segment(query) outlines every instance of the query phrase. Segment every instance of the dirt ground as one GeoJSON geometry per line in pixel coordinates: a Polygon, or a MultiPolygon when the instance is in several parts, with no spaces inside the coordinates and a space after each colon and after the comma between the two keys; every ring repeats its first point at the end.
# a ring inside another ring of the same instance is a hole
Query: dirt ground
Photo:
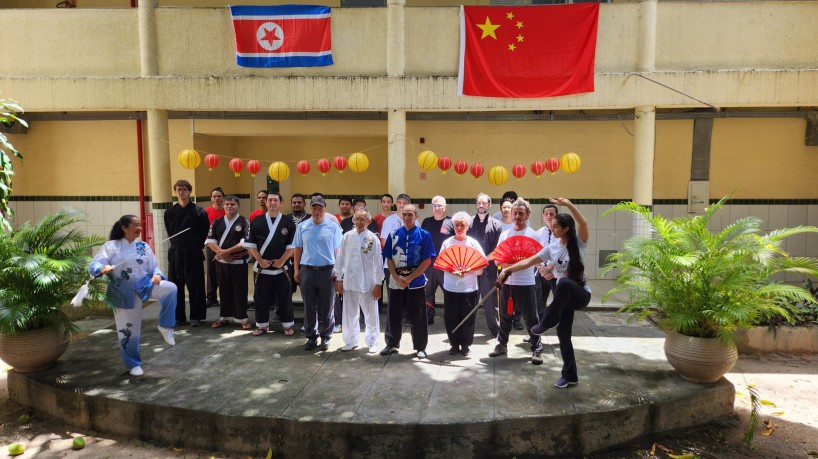
{"type": "MultiPolygon", "coordinates": [[[[737,394],[734,414],[710,425],[649,440],[591,457],[601,459],[626,458],[669,458],[675,456],[684,459],[728,459],[749,458],[782,459],[818,457],[818,356],[742,355],[734,370],[726,376],[736,387],[737,394]],[[763,406],[752,447],[744,446],[742,440],[749,422],[749,400],[748,385],[755,385],[761,398],[776,406],[763,406]],[[769,436],[762,435],[765,420],[771,422],[776,426],[769,436]]],[[[8,445],[15,442],[25,444],[26,452],[19,458],[179,458],[183,459],[206,458],[243,459],[247,456],[154,446],[144,442],[102,435],[92,432],[79,432],[57,422],[40,417],[8,399],[6,370],[0,374],[0,457],[5,457],[8,445]],[[72,439],[77,436],[83,436],[87,442],[84,449],[76,451],[71,449],[72,439]],[[30,420],[24,424],[19,423],[20,415],[29,414],[30,420]]]]}

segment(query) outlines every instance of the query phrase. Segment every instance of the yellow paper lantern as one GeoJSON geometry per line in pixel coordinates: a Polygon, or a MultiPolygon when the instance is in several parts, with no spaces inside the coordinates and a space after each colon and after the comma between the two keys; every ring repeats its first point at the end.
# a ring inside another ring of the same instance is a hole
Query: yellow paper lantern
{"type": "Polygon", "coordinates": [[[506,182],[508,178],[508,172],[506,168],[502,166],[494,166],[489,170],[488,177],[490,183],[496,186],[500,186],[506,182]]]}
{"type": "Polygon", "coordinates": [[[367,170],[369,163],[369,159],[365,154],[360,152],[356,152],[351,155],[348,160],[348,166],[350,170],[357,173],[361,173],[367,170]]]}
{"type": "Polygon", "coordinates": [[[424,170],[429,171],[437,167],[438,162],[438,158],[434,152],[430,150],[425,150],[419,154],[418,159],[418,163],[420,167],[424,170]]]}
{"type": "Polygon", "coordinates": [[[273,162],[269,167],[268,172],[269,176],[274,180],[281,182],[287,179],[290,174],[290,170],[288,165],[284,162],[273,162]]]}
{"type": "Polygon", "coordinates": [[[184,168],[189,169],[194,169],[201,163],[201,158],[199,154],[196,150],[192,149],[185,149],[180,152],[178,159],[180,163],[184,168]]]}
{"type": "Polygon", "coordinates": [[[569,152],[562,155],[560,161],[560,168],[566,172],[570,174],[574,173],[580,168],[581,164],[581,160],[578,154],[573,152],[569,152]]]}

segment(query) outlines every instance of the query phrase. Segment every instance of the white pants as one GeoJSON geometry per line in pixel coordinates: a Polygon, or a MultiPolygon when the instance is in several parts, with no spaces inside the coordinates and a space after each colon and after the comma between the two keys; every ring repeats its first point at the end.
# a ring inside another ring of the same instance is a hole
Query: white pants
{"type": "Polygon", "coordinates": [[[371,347],[377,345],[380,332],[380,326],[377,300],[373,298],[372,292],[360,292],[344,290],[343,297],[342,332],[343,341],[345,345],[358,345],[360,331],[359,318],[360,311],[363,311],[365,323],[365,341],[367,346],[371,347]]]}
{"type": "MultiPolygon", "coordinates": [[[[142,300],[135,295],[133,309],[114,308],[114,315],[120,350],[126,368],[130,369],[141,365],[140,341],[141,335],[142,309],[142,300]]],[[[176,285],[168,281],[161,281],[160,285],[154,285],[150,300],[159,300],[161,305],[159,324],[166,328],[173,328],[175,317],[175,310],[177,289],[176,285]]],[[[159,343],[165,343],[160,336],[159,343]]]]}

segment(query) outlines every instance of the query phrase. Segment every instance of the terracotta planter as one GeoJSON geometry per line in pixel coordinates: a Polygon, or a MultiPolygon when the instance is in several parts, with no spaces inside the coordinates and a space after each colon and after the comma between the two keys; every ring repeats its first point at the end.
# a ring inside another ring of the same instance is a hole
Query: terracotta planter
{"type": "Polygon", "coordinates": [[[734,366],[738,358],[738,354],[735,346],[724,346],[717,338],[700,338],[687,336],[674,332],[669,332],[665,340],[664,351],[667,359],[673,368],[677,370],[682,378],[695,382],[706,383],[712,383],[717,381],[734,366]]]}
{"type": "Polygon", "coordinates": [[[58,330],[51,328],[18,332],[13,335],[0,334],[0,358],[9,365],[13,367],[14,371],[21,373],[26,373],[46,368],[54,364],[67,349],[69,341],[63,330],[58,330]]]}

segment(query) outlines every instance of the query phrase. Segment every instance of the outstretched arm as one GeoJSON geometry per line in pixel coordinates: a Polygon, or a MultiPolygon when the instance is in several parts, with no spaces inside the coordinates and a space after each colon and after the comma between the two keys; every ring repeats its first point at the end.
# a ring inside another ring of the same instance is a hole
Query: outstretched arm
{"type": "Polygon", "coordinates": [[[589,238],[589,231],[587,222],[582,214],[570,200],[563,198],[551,198],[550,202],[556,205],[567,207],[571,213],[577,225],[577,235],[583,242],[587,242],[589,238]]]}

